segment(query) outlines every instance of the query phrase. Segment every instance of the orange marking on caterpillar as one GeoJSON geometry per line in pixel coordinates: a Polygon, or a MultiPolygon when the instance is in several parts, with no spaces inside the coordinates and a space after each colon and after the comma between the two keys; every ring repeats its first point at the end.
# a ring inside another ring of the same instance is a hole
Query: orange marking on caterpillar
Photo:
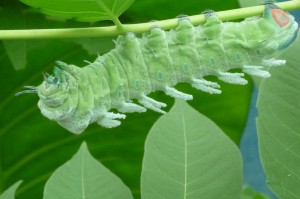
{"type": "Polygon", "coordinates": [[[289,23],[290,19],[288,15],[289,14],[287,14],[283,11],[279,9],[273,9],[272,11],[272,15],[277,24],[281,27],[283,27],[287,25],[289,23]]]}

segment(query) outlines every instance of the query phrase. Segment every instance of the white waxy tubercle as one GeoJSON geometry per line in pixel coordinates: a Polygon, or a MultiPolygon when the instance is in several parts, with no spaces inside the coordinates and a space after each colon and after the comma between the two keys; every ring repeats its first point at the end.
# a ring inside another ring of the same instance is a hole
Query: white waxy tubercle
{"type": "Polygon", "coordinates": [[[248,81],[246,79],[242,78],[244,75],[244,73],[238,73],[222,72],[218,72],[218,79],[222,80],[223,81],[228,83],[240,85],[244,85],[248,83],[248,81]]]}
{"type": "Polygon", "coordinates": [[[268,71],[260,70],[261,69],[264,67],[260,66],[252,66],[244,65],[242,71],[243,69],[243,72],[247,73],[247,74],[261,77],[266,78],[270,77],[271,75],[268,71]]]}

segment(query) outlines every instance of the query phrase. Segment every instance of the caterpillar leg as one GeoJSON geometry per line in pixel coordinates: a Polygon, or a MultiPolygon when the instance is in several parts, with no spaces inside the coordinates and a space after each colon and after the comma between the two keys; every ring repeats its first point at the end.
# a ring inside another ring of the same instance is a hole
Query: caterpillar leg
{"type": "Polygon", "coordinates": [[[214,82],[212,82],[202,79],[194,79],[196,78],[192,79],[192,85],[191,83],[192,87],[193,87],[199,90],[210,93],[211,94],[220,94],[221,92],[222,91],[217,88],[220,88],[220,85],[214,82]]]}
{"type": "Polygon", "coordinates": [[[116,109],[119,111],[125,113],[140,112],[146,112],[146,108],[143,107],[133,103],[125,102],[124,101],[121,106],[116,109]]]}
{"type": "Polygon", "coordinates": [[[193,98],[193,96],[189,94],[184,93],[179,91],[174,88],[166,86],[165,91],[166,94],[172,97],[185,100],[192,100],[193,98]]]}
{"type": "Polygon", "coordinates": [[[252,66],[247,65],[243,66],[243,70],[242,68],[243,72],[244,72],[250,75],[258,76],[260,77],[267,78],[271,76],[269,72],[267,71],[261,70],[259,69],[263,69],[263,66],[252,66]]]}
{"type": "MultiPolygon", "coordinates": [[[[92,117],[92,113],[88,111],[89,112],[76,112],[75,109],[70,109],[66,114],[61,116],[60,118],[64,118],[58,120],[56,119],[58,118],[53,118],[53,119],[57,120],[57,121],[59,125],[65,128],[71,132],[75,134],[79,134],[81,133],[87,128],[91,121],[92,117]],[[73,114],[71,113],[75,110],[75,114],[71,117],[64,119],[65,115],[73,114]]],[[[47,112],[46,113],[44,109],[42,113],[42,114],[46,116],[47,112]]],[[[59,116],[55,116],[57,117],[59,116]]]]}
{"type": "Polygon", "coordinates": [[[68,66],[68,64],[64,62],[60,61],[55,61],[55,64],[59,67],[63,68],[68,66]]]}
{"type": "Polygon", "coordinates": [[[122,114],[115,113],[111,112],[107,112],[103,115],[105,116],[99,121],[97,123],[102,126],[108,128],[113,128],[118,126],[122,123],[119,121],[114,119],[125,119],[126,117],[126,115],[122,114]]]}
{"type": "Polygon", "coordinates": [[[244,75],[244,73],[236,73],[224,72],[220,72],[219,70],[218,75],[218,79],[219,79],[225,82],[233,84],[244,85],[248,83],[246,79],[242,78],[244,75]]]}
{"type": "Polygon", "coordinates": [[[159,102],[151,98],[146,96],[147,95],[143,95],[139,100],[138,98],[139,103],[140,103],[145,107],[157,112],[164,114],[165,114],[165,111],[161,110],[160,108],[168,106],[165,103],[159,102]]]}
{"type": "Polygon", "coordinates": [[[286,61],[287,60],[278,60],[274,59],[271,59],[267,60],[263,60],[262,63],[263,66],[278,66],[285,65],[286,61]]]}

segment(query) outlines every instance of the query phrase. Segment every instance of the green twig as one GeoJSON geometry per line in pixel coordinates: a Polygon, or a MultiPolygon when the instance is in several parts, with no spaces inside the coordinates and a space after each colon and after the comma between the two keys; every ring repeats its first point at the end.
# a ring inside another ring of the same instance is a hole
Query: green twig
{"type": "MultiPolygon", "coordinates": [[[[39,39],[62,38],[92,37],[116,36],[128,32],[140,33],[147,32],[153,25],[157,25],[161,27],[166,30],[176,27],[178,24],[178,19],[170,19],[166,20],[152,22],[136,24],[121,24],[121,26],[117,23],[118,26],[79,28],[53,29],[39,29],[17,30],[0,30],[0,40],[25,39],[39,39]]],[[[262,14],[264,7],[262,4],[261,6],[257,6],[217,12],[218,16],[222,21],[226,21],[254,16],[262,14]]],[[[275,4],[284,10],[295,10],[300,9],[300,1],[294,1],[284,2],[275,4]]],[[[205,17],[202,15],[195,15],[189,17],[192,24],[195,25],[199,25],[205,23],[205,17]]]]}

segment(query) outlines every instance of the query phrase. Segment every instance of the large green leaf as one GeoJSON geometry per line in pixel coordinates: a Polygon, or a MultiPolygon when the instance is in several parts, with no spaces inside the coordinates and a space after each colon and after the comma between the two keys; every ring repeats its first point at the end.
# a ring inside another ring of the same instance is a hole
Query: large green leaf
{"type": "Polygon", "coordinates": [[[130,7],[134,0],[50,0],[52,1],[46,0],[20,0],[24,3],[30,6],[41,9],[42,12],[50,15],[59,17],[68,18],[73,18],[80,21],[89,21],[94,22],[92,21],[109,20],[113,20],[121,15],[124,11],[130,7]]]}
{"type": "Polygon", "coordinates": [[[161,198],[186,199],[206,198],[239,199],[241,195],[242,185],[242,160],[238,148],[213,122],[193,109],[185,102],[176,100],[175,104],[169,113],[159,119],[152,128],[146,140],[141,181],[141,190],[143,199],[161,198]]]}
{"type": "Polygon", "coordinates": [[[287,60],[287,65],[279,68],[273,68],[270,70],[272,77],[262,82],[258,101],[258,108],[259,114],[257,119],[259,142],[259,146],[261,158],[269,186],[277,195],[284,199],[299,199],[300,193],[300,122],[300,70],[299,63],[300,39],[299,36],[294,45],[283,55],[287,60]]]}
{"type": "Polygon", "coordinates": [[[0,199],[14,199],[15,197],[15,193],[17,189],[22,182],[23,181],[19,181],[17,182],[6,190],[0,195],[0,199]]]}
{"type": "Polygon", "coordinates": [[[85,143],[83,143],[80,148],[78,152],[67,162],[56,170],[52,175],[47,182],[45,186],[44,193],[44,199],[52,199],[56,198],[65,199],[100,199],[98,198],[107,199],[133,199],[129,189],[123,184],[121,180],[91,156],[89,152],[85,143]]]}
{"type": "Polygon", "coordinates": [[[175,17],[183,14],[186,15],[196,15],[208,9],[214,10],[215,11],[219,11],[237,8],[239,7],[237,0],[226,0],[226,4],[222,1],[218,0],[201,1],[190,1],[184,2],[181,0],[140,0],[136,0],[135,2],[126,13],[129,17],[134,19],[136,21],[140,22],[144,22],[150,20],[163,20],[167,18],[175,18],[175,17]]]}

